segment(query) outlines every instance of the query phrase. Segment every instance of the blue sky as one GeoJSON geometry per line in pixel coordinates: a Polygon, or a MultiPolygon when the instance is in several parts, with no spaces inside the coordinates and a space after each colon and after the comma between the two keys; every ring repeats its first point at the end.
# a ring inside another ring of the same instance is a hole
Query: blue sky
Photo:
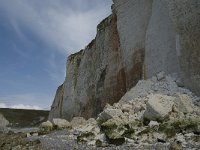
{"type": "Polygon", "coordinates": [[[68,55],[78,51],[83,48],[95,37],[97,24],[103,19],[111,13],[111,8],[112,0],[0,0],[0,107],[25,108],[33,108],[37,109],[42,108],[49,108],[53,100],[57,87],[64,81],[66,69],[66,60],[68,55]]]}

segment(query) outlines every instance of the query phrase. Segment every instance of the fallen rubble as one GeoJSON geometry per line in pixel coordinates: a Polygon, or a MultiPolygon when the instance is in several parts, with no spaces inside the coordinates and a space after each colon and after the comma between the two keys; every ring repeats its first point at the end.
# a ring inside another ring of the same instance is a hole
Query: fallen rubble
{"type": "MultiPolygon", "coordinates": [[[[97,119],[92,118],[87,120],[81,117],[76,117],[70,122],[68,122],[66,127],[69,132],[71,137],[79,144],[85,144],[98,147],[105,147],[113,144],[116,145],[126,145],[133,146],[138,149],[146,146],[161,145],[167,149],[171,147],[190,148],[200,148],[200,116],[199,118],[200,110],[198,104],[199,97],[195,96],[192,92],[177,85],[176,80],[169,76],[164,76],[160,73],[158,77],[154,77],[148,80],[141,81],[133,88],[117,103],[112,106],[107,104],[102,112],[98,115],[97,119]]],[[[50,124],[49,128],[51,128],[50,124]]]]}

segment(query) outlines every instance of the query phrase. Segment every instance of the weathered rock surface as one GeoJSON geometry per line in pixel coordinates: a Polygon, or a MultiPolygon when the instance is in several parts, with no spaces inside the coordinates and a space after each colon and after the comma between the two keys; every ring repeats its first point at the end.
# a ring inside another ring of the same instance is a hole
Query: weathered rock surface
{"type": "MultiPolygon", "coordinates": [[[[198,95],[200,95],[200,32],[200,9],[199,0],[125,0],[113,0],[114,4],[112,7],[112,14],[98,25],[96,38],[83,50],[68,57],[66,78],[64,83],[57,91],[49,118],[64,118],[69,120],[76,116],[82,116],[86,118],[94,117],[103,110],[106,103],[112,104],[119,101],[124,94],[134,86],[135,86],[140,79],[148,79],[160,72],[164,71],[166,74],[170,74],[179,85],[185,86],[198,95]]],[[[165,87],[172,91],[178,85],[172,84],[168,85],[163,83],[158,91],[163,90],[162,94],[168,95],[169,90],[164,90],[165,87]]],[[[151,88],[153,81],[149,81],[148,87],[141,90],[137,95],[149,93],[143,93],[146,88],[151,88]]],[[[154,80],[163,80],[162,73],[154,80]]]]}
{"type": "Polygon", "coordinates": [[[5,130],[6,126],[10,123],[9,122],[1,113],[0,115],[0,131],[1,131],[5,130]]]}
{"type": "Polygon", "coordinates": [[[200,1],[198,0],[170,0],[168,1],[169,5],[169,13],[177,33],[176,34],[176,48],[180,64],[181,73],[181,77],[185,86],[190,89],[198,95],[200,95],[199,90],[200,92],[200,58],[200,50],[199,52],[200,46],[200,15],[199,16],[200,10],[200,1]]]}
{"type": "Polygon", "coordinates": [[[147,108],[144,114],[144,118],[150,120],[155,120],[153,121],[159,120],[163,120],[168,118],[169,117],[169,113],[172,112],[173,107],[174,103],[174,99],[176,98],[170,96],[155,94],[157,95],[152,95],[150,96],[148,101],[147,104],[147,108]]]}
{"type": "Polygon", "coordinates": [[[175,110],[179,110],[184,113],[192,113],[194,110],[195,112],[194,108],[194,104],[193,104],[191,99],[188,95],[184,94],[180,94],[182,95],[177,95],[179,96],[175,99],[174,104],[175,102],[174,108],[175,110]]]}
{"type": "Polygon", "coordinates": [[[173,79],[169,76],[163,76],[162,78],[158,78],[154,77],[151,79],[145,81],[141,81],[132,89],[127,93],[130,96],[125,96],[117,103],[112,106],[106,105],[103,112],[98,115],[97,121],[99,126],[101,126],[101,131],[105,134],[107,138],[106,142],[117,145],[122,144],[126,145],[129,144],[133,146],[138,148],[147,143],[147,145],[151,144],[160,143],[165,143],[169,146],[165,149],[170,149],[170,147],[175,146],[172,142],[177,141],[181,149],[188,148],[200,148],[200,144],[195,142],[200,140],[199,132],[200,130],[200,121],[199,112],[200,108],[194,105],[193,103],[196,99],[193,93],[183,88],[178,87],[173,79]],[[141,92],[136,93],[143,90],[147,93],[143,94],[141,92]],[[169,86],[165,86],[167,88],[162,88],[164,84],[169,86]],[[150,82],[152,86],[148,86],[150,82]],[[154,92],[154,88],[156,89],[154,92]]]}
{"type": "Polygon", "coordinates": [[[71,122],[70,122],[73,128],[77,128],[77,127],[86,125],[87,123],[87,121],[82,117],[74,117],[71,122]]]}
{"type": "Polygon", "coordinates": [[[46,131],[49,132],[52,130],[53,130],[53,125],[50,121],[46,121],[46,122],[41,123],[40,127],[41,129],[42,130],[46,132],[46,131]]]}
{"type": "MultiPolygon", "coordinates": [[[[173,77],[166,75],[161,79],[163,80],[158,80],[158,78],[157,77],[153,77],[147,80],[141,80],[138,82],[136,86],[129,90],[120,100],[121,102],[126,101],[131,101],[135,99],[139,99],[143,97],[147,97],[151,95],[152,94],[160,94],[170,96],[175,96],[176,94],[177,100],[176,98],[175,102],[178,103],[182,101],[182,106],[184,103],[188,103],[184,105],[186,105],[191,108],[193,104],[190,103],[191,101],[197,105],[198,105],[199,99],[199,97],[194,95],[191,91],[185,88],[181,87],[178,86],[175,78],[171,78],[173,77]],[[188,100],[185,99],[187,98],[188,100]],[[185,93],[185,97],[184,95],[185,93]],[[189,102],[186,102],[187,101],[189,102]]],[[[138,101],[138,105],[140,101],[138,101]]],[[[180,103],[179,105],[181,105],[180,103]]]]}
{"type": "Polygon", "coordinates": [[[71,128],[71,125],[67,120],[58,118],[54,118],[52,121],[53,125],[54,126],[59,129],[70,128],[71,128]]]}
{"type": "Polygon", "coordinates": [[[49,113],[49,120],[53,121],[51,120],[54,118],[61,118],[62,116],[62,107],[63,103],[62,105],[63,99],[63,97],[64,89],[62,84],[61,86],[59,86],[56,92],[56,96],[55,97],[52,105],[51,110],[49,113]]]}
{"type": "Polygon", "coordinates": [[[119,117],[123,115],[123,113],[121,109],[111,109],[113,108],[109,109],[110,108],[106,109],[104,110],[106,111],[104,111],[98,115],[97,121],[98,120],[100,122],[104,122],[114,117],[119,117]]]}

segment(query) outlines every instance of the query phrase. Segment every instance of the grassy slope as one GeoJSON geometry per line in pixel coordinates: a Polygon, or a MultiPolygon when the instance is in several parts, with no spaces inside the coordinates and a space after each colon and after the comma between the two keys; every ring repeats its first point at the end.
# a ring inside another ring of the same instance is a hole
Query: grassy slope
{"type": "Polygon", "coordinates": [[[0,108],[0,113],[12,124],[9,124],[13,127],[30,127],[37,126],[42,122],[46,120],[47,120],[49,112],[50,111],[38,110],[30,110],[16,109],[0,108]]]}

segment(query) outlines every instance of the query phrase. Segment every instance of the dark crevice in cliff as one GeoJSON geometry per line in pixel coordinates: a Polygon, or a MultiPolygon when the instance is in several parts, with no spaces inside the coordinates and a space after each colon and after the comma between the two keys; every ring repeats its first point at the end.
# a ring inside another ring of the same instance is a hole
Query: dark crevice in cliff
{"type": "Polygon", "coordinates": [[[133,66],[129,72],[128,73],[127,88],[129,89],[136,85],[138,81],[142,79],[143,77],[143,69],[145,54],[145,49],[139,49],[134,52],[132,60],[133,60],[133,66]]]}
{"type": "Polygon", "coordinates": [[[102,101],[101,97],[102,98],[101,96],[103,92],[104,88],[104,84],[106,76],[106,74],[107,66],[106,66],[101,73],[100,77],[97,83],[96,92],[96,96],[93,101],[95,101],[94,104],[95,112],[94,110],[93,116],[95,116],[100,112],[101,112],[103,108],[102,107],[102,101]]]}
{"type": "Polygon", "coordinates": [[[61,92],[61,96],[60,100],[58,104],[58,108],[60,108],[60,109],[59,113],[61,118],[62,118],[62,114],[63,102],[64,86],[64,84],[63,84],[59,87],[61,92]]]}
{"type": "Polygon", "coordinates": [[[126,85],[126,76],[125,69],[123,68],[121,69],[120,69],[117,75],[117,85],[119,85],[119,88],[117,93],[118,93],[117,99],[116,100],[119,101],[118,99],[119,99],[127,92],[126,85]]]}
{"type": "Polygon", "coordinates": [[[81,61],[82,56],[81,58],[81,56],[77,56],[76,60],[75,64],[76,63],[74,70],[74,90],[76,88],[78,77],[79,68],[81,61]]]}

